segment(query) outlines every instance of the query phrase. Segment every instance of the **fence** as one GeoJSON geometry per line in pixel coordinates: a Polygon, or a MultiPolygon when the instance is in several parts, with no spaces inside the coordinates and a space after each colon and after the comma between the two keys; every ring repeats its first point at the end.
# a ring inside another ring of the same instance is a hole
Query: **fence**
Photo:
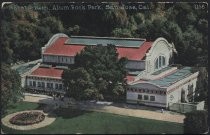
{"type": "Polygon", "coordinates": [[[192,103],[169,103],[169,110],[178,112],[183,113],[192,112],[190,111],[199,110],[203,110],[204,108],[204,101],[200,101],[202,102],[192,103]]]}

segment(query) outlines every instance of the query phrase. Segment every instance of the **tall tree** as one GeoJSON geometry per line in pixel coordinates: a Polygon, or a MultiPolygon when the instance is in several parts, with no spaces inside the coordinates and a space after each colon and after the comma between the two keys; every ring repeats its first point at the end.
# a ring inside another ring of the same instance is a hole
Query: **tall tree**
{"type": "Polygon", "coordinates": [[[78,68],[76,69],[72,69],[74,70],[69,69],[65,70],[63,74],[62,75],[64,86],[66,88],[66,92],[67,96],[69,96],[75,98],[77,100],[89,98],[91,98],[95,91],[91,88],[93,88],[93,83],[91,81],[89,73],[83,68],[78,68]],[[92,89],[93,91],[91,91],[92,89]]]}
{"type": "Polygon", "coordinates": [[[64,72],[63,76],[64,80],[65,87],[70,88],[71,83],[75,83],[75,87],[73,84],[72,90],[75,88],[76,91],[76,89],[85,90],[87,95],[92,95],[93,97],[93,91],[96,92],[95,97],[102,99],[114,99],[114,97],[112,96],[119,97],[126,91],[115,89],[117,90],[113,91],[111,90],[115,88],[116,85],[120,84],[118,83],[125,84],[124,79],[126,74],[125,67],[124,69],[127,60],[126,58],[122,58],[118,59],[118,56],[117,51],[114,45],[108,45],[104,46],[100,45],[95,45],[97,46],[89,46],[85,47],[83,51],[81,51],[81,53],[76,55],[75,60],[75,68],[72,72],[76,70],[78,67],[82,67],[89,75],[88,80],[94,84],[95,85],[90,88],[89,86],[84,88],[77,88],[80,86],[79,82],[73,81],[68,81],[73,79],[74,80],[82,77],[79,77],[78,73],[73,74],[69,71],[64,72]]]}
{"type": "Polygon", "coordinates": [[[23,97],[23,89],[21,87],[20,77],[18,73],[15,71],[10,69],[10,66],[4,63],[2,63],[1,72],[1,114],[4,114],[9,105],[18,101],[23,97]]]}

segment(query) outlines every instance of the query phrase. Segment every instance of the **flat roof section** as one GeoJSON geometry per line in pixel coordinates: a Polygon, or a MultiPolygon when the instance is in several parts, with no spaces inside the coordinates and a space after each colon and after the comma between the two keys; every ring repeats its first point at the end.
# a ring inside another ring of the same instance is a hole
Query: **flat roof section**
{"type": "Polygon", "coordinates": [[[169,66],[167,67],[166,67],[157,71],[153,73],[151,74],[153,75],[157,75],[166,71],[172,68],[174,68],[169,66]]]}
{"type": "Polygon", "coordinates": [[[16,70],[20,75],[25,73],[32,69],[36,64],[37,66],[37,63],[33,63],[33,64],[24,65],[17,68],[16,70]]]}
{"type": "Polygon", "coordinates": [[[94,45],[101,44],[107,46],[105,45],[112,44],[116,46],[127,47],[135,47],[139,48],[146,40],[145,39],[135,38],[122,38],[106,37],[99,37],[83,36],[71,36],[70,39],[68,39],[65,43],[65,44],[82,45],[94,45]]]}
{"type": "Polygon", "coordinates": [[[153,83],[154,84],[159,85],[161,87],[166,87],[171,85],[177,82],[178,81],[179,81],[185,78],[185,77],[190,75],[194,73],[191,72],[191,67],[183,67],[185,68],[179,69],[175,72],[167,76],[166,76],[163,78],[155,80],[150,80],[149,82],[153,83]]]}
{"type": "Polygon", "coordinates": [[[16,70],[20,75],[24,74],[29,71],[33,68],[39,63],[41,62],[41,59],[36,60],[25,63],[21,64],[12,66],[12,69],[16,70]]]}

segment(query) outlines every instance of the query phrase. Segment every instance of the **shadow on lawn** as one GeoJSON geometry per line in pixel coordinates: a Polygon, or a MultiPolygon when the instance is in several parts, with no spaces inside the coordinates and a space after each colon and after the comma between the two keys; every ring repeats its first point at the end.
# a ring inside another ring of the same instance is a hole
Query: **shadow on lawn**
{"type": "Polygon", "coordinates": [[[39,103],[38,102],[39,106],[35,109],[38,110],[45,110],[43,109],[47,107],[47,104],[39,103]]]}
{"type": "Polygon", "coordinates": [[[47,116],[52,117],[61,117],[65,119],[73,118],[76,117],[80,116],[84,114],[91,113],[92,111],[81,110],[83,109],[79,106],[81,105],[75,104],[74,107],[64,108],[59,107],[59,104],[62,104],[62,101],[58,100],[48,99],[40,99],[38,104],[40,105],[35,109],[39,110],[43,110],[44,112],[50,114],[47,116]]]}
{"type": "Polygon", "coordinates": [[[67,119],[77,117],[88,113],[92,113],[92,111],[88,111],[76,109],[70,108],[58,108],[54,110],[53,113],[54,114],[58,117],[63,117],[61,118],[67,119]]]}

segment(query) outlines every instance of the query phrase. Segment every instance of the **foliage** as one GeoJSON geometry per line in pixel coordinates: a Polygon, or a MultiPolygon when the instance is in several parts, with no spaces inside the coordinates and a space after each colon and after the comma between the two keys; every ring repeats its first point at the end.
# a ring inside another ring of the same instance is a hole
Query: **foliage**
{"type": "Polygon", "coordinates": [[[198,79],[196,84],[195,93],[195,99],[193,99],[197,102],[205,100],[205,104],[209,103],[208,102],[207,98],[208,100],[208,72],[206,68],[207,67],[195,67],[194,70],[199,71],[198,79]]]}
{"type": "Polygon", "coordinates": [[[40,54],[41,54],[40,48],[45,45],[45,44],[53,34],[64,31],[64,29],[61,21],[55,17],[49,16],[46,17],[41,15],[42,11],[38,12],[31,9],[25,9],[19,8],[19,10],[14,10],[20,6],[16,5],[17,4],[12,4],[3,8],[2,9],[2,22],[1,27],[2,29],[1,33],[1,37],[2,53],[3,61],[10,64],[11,63],[21,60],[27,61],[30,60],[34,60],[40,58],[40,54]],[[16,8],[11,8],[12,6],[16,8]]]}
{"type": "MultiPolygon", "coordinates": [[[[69,35],[78,35],[101,36],[134,37],[138,37],[153,41],[158,37],[165,37],[169,42],[173,42],[178,52],[178,56],[175,57],[175,63],[179,63],[183,65],[192,66],[203,66],[207,67],[208,63],[208,23],[206,10],[194,10],[194,4],[188,3],[148,3],[152,10],[147,10],[133,11],[121,8],[126,3],[107,3],[108,5],[118,7],[113,9],[101,10],[84,12],[83,10],[76,10],[66,11],[60,10],[56,11],[24,9],[18,8],[21,10],[14,10],[9,6],[15,6],[17,9],[20,4],[11,4],[2,9],[1,41],[3,53],[2,55],[4,62],[11,63],[20,60],[33,60],[40,57],[40,49],[49,39],[54,34],[60,32],[64,32],[69,35]]],[[[28,3],[29,6],[53,6],[53,3],[28,3]]],[[[56,3],[56,5],[64,6],[64,3],[56,3]]]]}
{"type": "Polygon", "coordinates": [[[92,93],[93,95],[95,91],[91,91],[93,86],[93,82],[92,84],[89,73],[83,68],[77,68],[72,70],[70,69],[65,70],[63,74],[62,75],[64,86],[66,88],[66,92],[67,96],[70,96],[78,100],[82,99],[83,98],[88,98],[92,97],[92,93]]]}
{"type": "Polygon", "coordinates": [[[127,38],[132,37],[131,33],[132,32],[127,29],[126,29],[117,28],[112,31],[112,36],[117,37],[122,37],[127,38]]]}
{"type": "MultiPolygon", "coordinates": [[[[152,10],[143,10],[137,11],[120,8],[83,12],[83,10],[68,10],[64,11],[42,10],[27,9],[18,8],[22,4],[18,3],[13,3],[2,8],[1,32],[0,43],[2,47],[2,61],[9,64],[22,60],[26,61],[40,58],[40,48],[46,44],[49,39],[53,34],[63,32],[69,35],[106,36],[128,37],[145,38],[150,41],[154,41],[158,37],[165,37],[169,42],[173,42],[179,54],[174,58],[176,63],[182,64],[184,66],[199,66],[208,67],[208,22],[207,18],[208,12],[205,10],[195,10],[193,3],[148,3],[152,10]],[[11,8],[13,5],[15,8],[11,8]],[[15,10],[17,8],[20,10],[15,10]]],[[[108,89],[114,88],[115,84],[110,84],[110,82],[122,82],[124,71],[118,66],[111,66],[114,65],[119,65],[120,63],[116,64],[116,59],[109,63],[105,63],[106,59],[113,59],[117,54],[110,55],[110,58],[105,56],[104,47],[102,45],[98,52],[96,50],[88,51],[92,48],[86,48],[88,53],[80,53],[86,57],[81,58],[82,61],[78,61],[79,66],[83,66],[91,76],[91,81],[98,85],[86,91],[88,96],[92,95],[90,91],[94,91],[95,87],[102,95],[98,96],[104,98],[102,93],[107,93],[108,89]],[[97,53],[104,54],[101,58],[100,55],[94,55],[95,51],[97,53]]],[[[24,5],[33,7],[50,6],[54,5],[54,3],[29,3],[24,5]]],[[[118,7],[124,6],[122,2],[108,3],[106,4],[118,7]]],[[[56,5],[65,5],[65,3],[56,3],[56,5]]]]}
{"type": "Polygon", "coordinates": [[[116,84],[118,85],[115,85],[112,92],[113,94],[114,99],[112,100],[116,100],[116,101],[120,99],[125,100],[125,92],[126,94],[124,87],[122,85],[116,84]]]}
{"type": "Polygon", "coordinates": [[[10,68],[7,64],[3,63],[2,62],[1,73],[2,73],[1,76],[1,114],[4,114],[9,105],[16,102],[21,99],[23,90],[21,87],[21,84],[20,79],[21,81],[19,74],[15,71],[10,69],[10,68]]]}
{"type": "Polygon", "coordinates": [[[200,134],[206,132],[208,129],[208,121],[207,123],[208,113],[206,111],[202,110],[203,111],[197,110],[199,111],[195,111],[187,113],[186,114],[186,118],[184,120],[184,133],[193,134],[200,134]]]}
{"type": "Polygon", "coordinates": [[[64,71],[63,76],[64,81],[64,85],[67,89],[68,92],[69,90],[69,96],[71,96],[75,98],[76,99],[113,99],[119,97],[125,93],[124,89],[121,86],[120,89],[115,89],[115,91],[112,91],[116,85],[120,83],[123,84],[126,73],[125,69],[124,68],[126,62],[126,58],[120,58],[118,61],[118,55],[116,51],[116,49],[114,45],[108,45],[106,46],[99,45],[92,47],[88,46],[84,48],[85,49],[81,51],[81,53],[76,55],[75,60],[75,65],[74,69],[64,71]],[[79,80],[84,80],[81,82],[77,80],[79,80]]]}

